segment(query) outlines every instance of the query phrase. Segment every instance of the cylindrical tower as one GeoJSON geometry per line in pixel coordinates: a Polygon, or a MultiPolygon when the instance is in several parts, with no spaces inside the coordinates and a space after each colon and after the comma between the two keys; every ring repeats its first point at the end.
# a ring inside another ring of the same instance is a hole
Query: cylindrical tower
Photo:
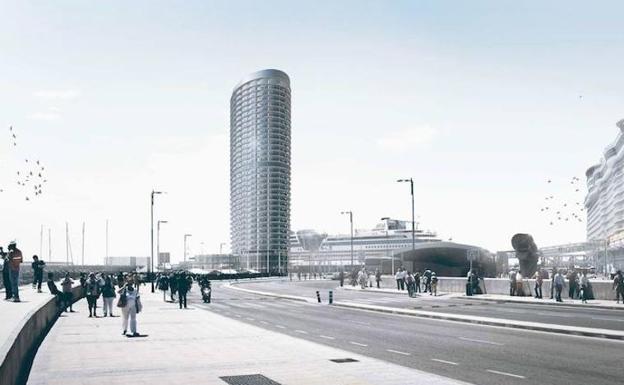
{"type": "Polygon", "coordinates": [[[235,87],[230,100],[230,229],[232,253],[239,258],[241,267],[272,273],[286,272],[290,221],[290,153],[291,131],[291,104],[290,81],[286,73],[271,68],[250,74],[235,87]]]}

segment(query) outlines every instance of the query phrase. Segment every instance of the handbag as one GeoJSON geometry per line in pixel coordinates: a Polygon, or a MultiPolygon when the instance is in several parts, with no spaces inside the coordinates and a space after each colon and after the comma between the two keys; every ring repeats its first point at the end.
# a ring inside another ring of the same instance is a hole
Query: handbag
{"type": "Polygon", "coordinates": [[[126,307],[127,303],[127,298],[125,289],[120,296],[120,297],[117,303],[117,307],[121,308],[126,307]]]}
{"type": "Polygon", "coordinates": [[[137,314],[141,312],[142,310],[142,304],[140,300],[140,296],[137,296],[135,302],[136,312],[137,314]]]}

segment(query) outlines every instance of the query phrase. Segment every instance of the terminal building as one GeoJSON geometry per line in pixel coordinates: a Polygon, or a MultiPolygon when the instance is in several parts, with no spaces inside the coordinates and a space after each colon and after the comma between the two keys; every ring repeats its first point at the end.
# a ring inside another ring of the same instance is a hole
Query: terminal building
{"type": "Polygon", "coordinates": [[[303,230],[290,233],[289,272],[314,272],[333,273],[344,269],[346,271],[364,266],[370,270],[378,269],[386,275],[402,266],[409,270],[419,271],[427,268],[436,269],[439,275],[456,276],[465,274],[469,267],[468,254],[470,250],[479,250],[475,263],[480,266],[480,261],[484,262],[480,271],[495,275],[494,258],[488,251],[478,247],[450,242],[442,242],[435,232],[416,228],[414,234],[414,249],[412,243],[411,222],[384,217],[384,221],[371,230],[355,230],[352,240],[350,235],[332,235],[322,234],[312,230],[303,230]]]}
{"type": "Polygon", "coordinates": [[[607,273],[624,268],[624,148],[624,119],[616,123],[619,130],[615,141],[605,149],[600,163],[592,166],[586,171],[588,193],[585,200],[585,206],[587,213],[587,242],[603,242],[606,248],[605,260],[600,267],[607,269],[607,273]]]}

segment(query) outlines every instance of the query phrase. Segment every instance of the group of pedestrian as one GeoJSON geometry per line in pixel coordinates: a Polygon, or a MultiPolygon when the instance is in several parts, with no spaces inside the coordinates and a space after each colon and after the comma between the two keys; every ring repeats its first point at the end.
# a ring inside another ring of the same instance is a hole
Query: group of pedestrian
{"type": "Polygon", "coordinates": [[[169,302],[176,303],[176,295],[180,310],[181,309],[187,309],[187,293],[191,290],[193,282],[193,278],[191,274],[181,270],[171,273],[163,273],[158,275],[156,279],[156,285],[163,293],[163,301],[167,302],[166,298],[167,296],[167,292],[169,292],[170,300],[169,302]]]}
{"type": "MultiPolygon", "coordinates": [[[[133,337],[139,336],[137,329],[137,314],[142,311],[142,304],[140,300],[139,288],[136,284],[136,273],[130,274],[119,273],[116,277],[111,274],[104,274],[100,272],[92,272],[88,274],[81,272],[79,280],[81,295],[86,298],[90,318],[97,318],[98,300],[102,296],[103,317],[116,317],[113,312],[114,300],[119,296],[116,307],[120,309],[122,316],[122,335],[133,337]]],[[[74,312],[73,307],[74,298],[73,293],[74,281],[68,271],[61,282],[61,290],[58,289],[54,280],[54,273],[49,272],[47,284],[50,293],[56,296],[60,311],[74,312]]]]}
{"type": "Polygon", "coordinates": [[[418,272],[413,273],[400,266],[395,274],[395,278],[397,285],[397,290],[402,291],[407,290],[409,297],[413,297],[418,293],[428,293],[431,295],[437,296],[437,290],[438,278],[436,273],[427,267],[422,273],[418,272]]]}
{"type": "Polygon", "coordinates": [[[358,283],[361,289],[365,289],[368,287],[373,288],[376,281],[376,287],[380,289],[381,277],[381,272],[377,269],[373,272],[367,270],[364,266],[359,270],[354,270],[352,274],[352,278],[351,283],[354,287],[358,283]]]}

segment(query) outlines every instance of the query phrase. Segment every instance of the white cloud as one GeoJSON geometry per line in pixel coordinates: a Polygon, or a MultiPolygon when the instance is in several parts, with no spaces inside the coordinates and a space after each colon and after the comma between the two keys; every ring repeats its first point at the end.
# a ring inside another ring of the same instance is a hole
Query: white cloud
{"type": "Polygon", "coordinates": [[[79,90],[71,89],[67,89],[63,90],[42,90],[36,91],[32,94],[38,98],[48,100],[64,100],[66,101],[76,99],[81,94],[79,90]]]}
{"type": "Polygon", "coordinates": [[[422,146],[431,143],[438,132],[433,128],[427,125],[423,125],[391,133],[377,140],[377,145],[383,149],[402,152],[412,148],[422,146]]]}

